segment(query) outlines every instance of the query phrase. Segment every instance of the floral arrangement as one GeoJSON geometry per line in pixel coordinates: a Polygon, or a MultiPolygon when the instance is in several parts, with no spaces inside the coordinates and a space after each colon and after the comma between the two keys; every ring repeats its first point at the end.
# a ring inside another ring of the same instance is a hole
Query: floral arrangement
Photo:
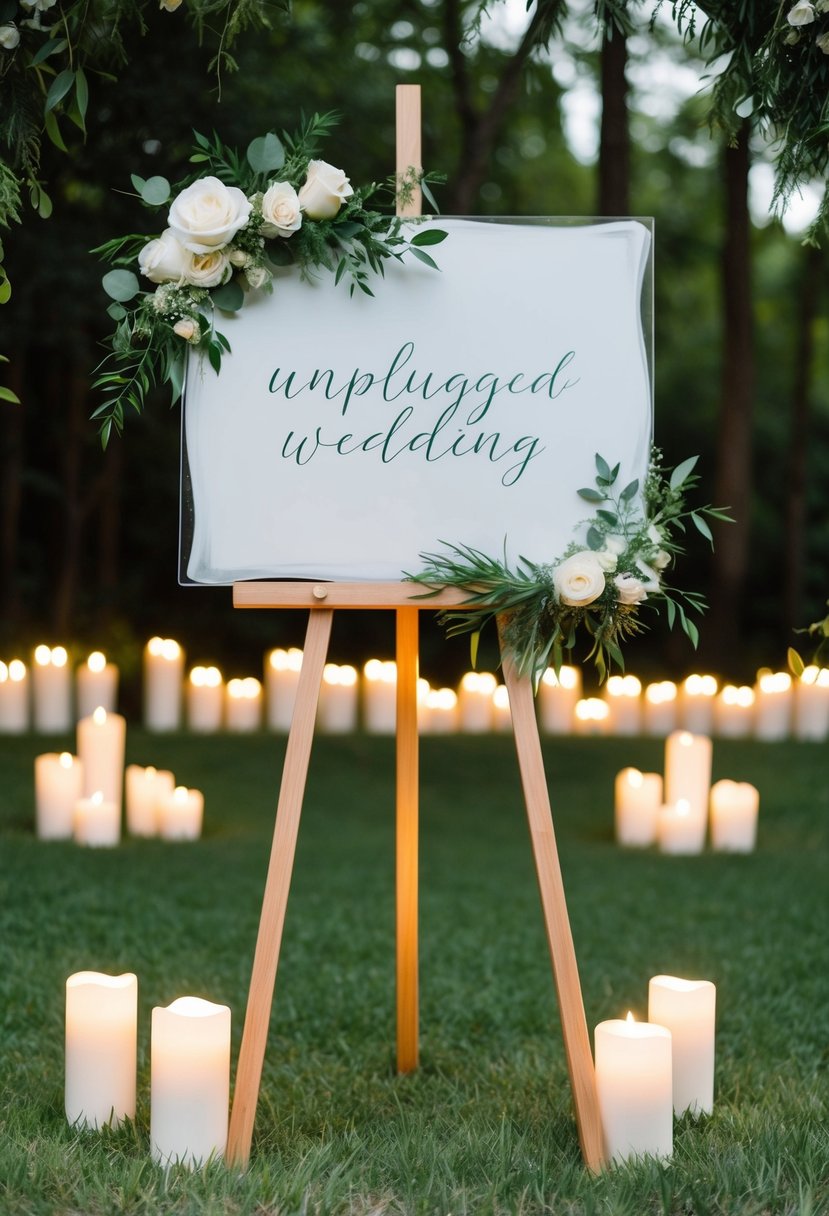
{"type": "Polygon", "coordinates": [[[473,666],[481,631],[488,621],[503,615],[503,640],[520,674],[530,674],[536,683],[549,664],[559,671],[567,654],[574,652],[581,631],[592,640],[588,656],[594,660],[600,680],[604,680],[612,664],[624,669],[622,642],[646,628],[640,616],[641,607],[664,608],[671,629],[677,621],[696,648],[700,634],[688,611],[703,612],[706,603],[699,593],[676,590],[666,582],[667,570],[681,549],[676,533],[684,533],[688,522],[713,544],[708,519],[730,521],[724,509],[709,506],[693,509],[686,506],[686,494],[699,480],[693,471],[698,458],[690,457],[669,473],[663,469],[661,452],[654,447],[641,493],[638,479],[618,487],[619,464],[612,467],[597,453],[595,486],[578,490],[580,497],[595,507],[595,514],[584,522],[586,544],[573,541],[561,557],[543,565],[520,556],[515,568],[464,545],[446,544],[446,553],[422,553],[423,570],[408,577],[431,588],[424,598],[450,586],[470,593],[464,605],[443,612],[439,619],[450,636],[471,633],[473,666]]]}
{"type": "Polygon", "coordinates": [[[244,155],[196,132],[191,162],[200,170],[172,188],[164,177],[131,178],[140,199],[153,210],[167,209],[166,225],[157,237],[133,234],[113,240],[94,250],[114,267],[103,277],[103,287],[112,300],[108,311],[116,326],[95,384],[105,398],[94,412],[105,447],[113,430],[122,433],[127,407],[142,412],[148,391],[160,383],[170,384],[174,403],[182,392],[186,350],[191,346],[203,352],[217,374],[230,343],[216,326],[220,315],[239,311],[250,291],[272,291],[275,271],[293,265],[306,277],[321,269],[348,283],[350,291],[371,295],[370,275],[384,272],[384,261],[411,255],[435,269],[437,265],[424,247],[442,242],[447,233],[432,228],[407,237],[402,220],[368,206],[384,189],[392,202],[396,193],[404,202],[418,184],[437,211],[426,176],[410,168],[402,181],[354,188],[343,170],[314,157],[319,143],[338,119],[332,114],[314,115],[296,134],[267,134],[254,139],[244,155]],[[144,290],[134,267],[151,286],[144,290]]]}

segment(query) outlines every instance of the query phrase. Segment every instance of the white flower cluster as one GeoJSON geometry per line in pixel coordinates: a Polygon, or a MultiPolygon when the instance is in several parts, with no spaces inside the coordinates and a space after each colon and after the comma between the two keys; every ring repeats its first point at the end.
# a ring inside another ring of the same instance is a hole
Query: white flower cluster
{"type": "MultiPolygon", "coordinates": [[[[793,27],[788,33],[785,40],[788,45],[795,45],[800,39],[799,28],[812,24],[816,19],[818,15],[829,13],[829,0],[797,0],[786,16],[788,24],[793,27]]],[[[815,42],[823,53],[829,55],[829,29],[816,36],[815,42]]]]}
{"type": "Polygon", "coordinates": [[[647,527],[646,544],[642,546],[642,554],[629,563],[635,568],[617,573],[620,559],[632,543],[628,538],[612,534],[605,537],[604,546],[599,550],[584,549],[576,551],[555,565],[552,576],[554,588],[560,601],[569,607],[585,607],[599,598],[605,591],[608,577],[612,575],[618,602],[624,605],[636,605],[660,590],[660,574],[670,562],[670,554],[661,547],[663,539],[659,529],[652,524],[647,527]]]}
{"type": "MultiPolygon", "coordinates": [[[[306,181],[298,193],[289,182],[273,182],[264,193],[248,198],[240,188],[226,185],[213,175],[202,178],[180,192],[170,205],[167,227],[159,237],[145,244],[138,257],[140,272],[153,283],[211,289],[227,283],[237,268],[242,271],[249,288],[265,288],[271,277],[260,252],[264,242],[258,239],[259,251],[251,252],[258,238],[251,239],[248,230],[252,218],[259,221],[256,229],[260,237],[288,239],[300,229],[304,216],[314,221],[334,218],[353,190],[345,173],[323,161],[309,161],[306,181]],[[248,236],[244,242],[237,241],[241,233],[248,236]]],[[[199,342],[198,329],[182,319],[173,330],[188,342],[199,342]]]]}

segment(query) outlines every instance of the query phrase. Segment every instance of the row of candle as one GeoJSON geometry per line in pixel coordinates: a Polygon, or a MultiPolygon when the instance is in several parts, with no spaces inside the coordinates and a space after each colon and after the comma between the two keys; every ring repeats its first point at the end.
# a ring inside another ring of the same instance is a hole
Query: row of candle
{"type": "Polygon", "coordinates": [[[750,852],[755,847],[759,806],[759,791],[749,783],[723,779],[711,786],[712,744],[710,738],[683,732],[673,732],[665,742],[665,777],[658,773],[645,773],[629,766],[616,776],[614,801],[616,840],[624,846],[645,847],[655,844],[665,853],[695,854],[703,850],[709,827],[712,847],[717,851],[750,852]]]}
{"type": "MultiPolygon", "coordinates": [[[[193,1167],[223,1155],[227,1138],[229,1099],[231,1010],[198,997],[187,996],[153,1009],[151,1031],[150,1133],[152,1158],[165,1165],[177,1162],[193,1167]]],[[[135,1117],[136,1099],[138,998],[138,979],[132,972],[116,976],[85,970],[69,977],[66,983],[65,1032],[65,1110],[68,1123],[79,1128],[100,1129],[135,1117]]]]}
{"type": "MultiPolygon", "coordinates": [[[[785,672],[760,671],[755,686],[720,685],[713,675],[690,675],[680,685],[666,680],[645,686],[633,675],[609,677],[601,697],[583,697],[580,669],[571,666],[545,672],[539,686],[538,706],[541,729],[548,734],[600,734],[665,736],[677,728],[725,737],[819,740],[829,737],[829,670],[810,666],[796,682],[785,672]]],[[[156,637],[149,640],[144,650],[144,722],[151,731],[177,730],[184,724],[198,732],[289,729],[302,658],[300,649],[275,649],[266,656],[263,682],[253,677],[225,681],[217,666],[194,666],[185,679],[185,654],[177,641],[156,637]]],[[[361,676],[352,665],[326,665],[320,697],[319,728],[332,734],[357,730],[362,702],[362,724],[369,733],[394,733],[396,669],[394,662],[373,659],[366,662],[361,676]]],[[[509,731],[510,720],[507,690],[491,673],[468,672],[457,689],[431,687],[425,679],[419,682],[418,708],[423,733],[509,731]]],[[[56,733],[72,728],[72,673],[65,648],[40,646],[35,652],[32,680],[33,723],[35,731],[56,733]]],[[[94,652],[77,671],[77,715],[86,716],[98,705],[115,710],[119,671],[101,652],[94,652]]],[[[0,733],[24,732],[30,725],[28,671],[20,659],[0,664],[0,733]]]]}

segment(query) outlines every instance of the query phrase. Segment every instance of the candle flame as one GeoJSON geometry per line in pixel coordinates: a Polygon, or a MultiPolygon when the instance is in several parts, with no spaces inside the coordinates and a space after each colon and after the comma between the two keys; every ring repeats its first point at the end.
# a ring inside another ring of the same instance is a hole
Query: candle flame
{"type": "Polygon", "coordinates": [[[189,791],[187,787],[181,786],[177,786],[174,791],[173,798],[178,802],[183,802],[187,800],[189,791]]]}
{"type": "Polygon", "coordinates": [[[91,803],[97,806],[103,804],[104,799],[104,795],[102,791],[98,790],[92,794],[90,799],[91,803]]]}
{"type": "Polygon", "coordinates": [[[66,665],[68,658],[68,654],[66,650],[63,646],[59,646],[52,649],[51,654],[51,661],[54,666],[58,667],[62,667],[66,665]]]}
{"type": "Polygon", "coordinates": [[[102,673],[106,667],[106,657],[101,651],[95,651],[90,654],[87,660],[87,665],[90,671],[94,673],[102,673]]]}
{"type": "Polygon", "coordinates": [[[72,768],[74,762],[74,758],[69,752],[62,752],[59,757],[59,763],[61,767],[68,770],[72,768]]]}
{"type": "Polygon", "coordinates": [[[680,732],[678,740],[679,744],[684,747],[691,747],[694,741],[694,736],[688,732],[680,732]]]}
{"type": "Polygon", "coordinates": [[[9,678],[14,682],[20,682],[26,677],[26,669],[24,663],[18,659],[13,659],[8,667],[9,678]]]}
{"type": "Polygon", "coordinates": [[[94,711],[92,717],[93,721],[96,725],[101,726],[105,724],[107,720],[107,714],[106,709],[102,706],[98,706],[94,711]]]}
{"type": "Polygon", "coordinates": [[[687,799],[681,799],[676,802],[675,806],[676,814],[681,817],[689,816],[691,808],[690,803],[687,799]]]}
{"type": "Polygon", "coordinates": [[[36,663],[40,666],[45,666],[49,664],[51,660],[51,650],[47,645],[43,644],[37,646],[34,652],[34,658],[36,663]]]}
{"type": "Polygon", "coordinates": [[[626,1017],[626,1023],[631,1024],[635,1022],[634,1014],[629,1010],[626,1017]]]}

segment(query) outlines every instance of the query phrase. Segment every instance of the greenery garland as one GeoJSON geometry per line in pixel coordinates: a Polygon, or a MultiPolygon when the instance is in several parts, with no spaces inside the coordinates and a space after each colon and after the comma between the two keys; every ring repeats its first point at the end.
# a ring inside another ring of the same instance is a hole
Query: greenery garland
{"type": "Polygon", "coordinates": [[[578,490],[580,497],[595,507],[595,514],[584,522],[586,545],[573,541],[558,559],[541,564],[520,556],[514,568],[471,547],[443,542],[446,552],[421,554],[424,569],[408,578],[431,589],[420,598],[427,598],[451,586],[469,593],[462,606],[444,611],[439,617],[449,636],[471,634],[473,666],[481,631],[490,620],[503,616],[503,640],[520,674],[530,674],[536,683],[549,664],[558,670],[575,649],[581,633],[587,633],[591,643],[589,653],[603,682],[613,663],[624,669],[622,644],[646,627],[640,616],[640,607],[664,608],[670,629],[677,622],[696,648],[699,629],[687,613],[704,611],[706,601],[700,594],[669,587],[665,572],[682,548],[676,535],[685,533],[688,522],[714,545],[708,520],[731,521],[724,509],[708,505],[696,508],[686,506],[686,494],[699,482],[694,470],[698,457],[687,458],[670,473],[663,469],[661,452],[654,447],[643,488],[637,480],[618,487],[619,463],[612,467],[597,453],[595,486],[578,490]]]}
{"type": "Polygon", "coordinates": [[[244,154],[225,146],[215,133],[211,139],[197,132],[190,161],[200,169],[172,187],[165,177],[131,178],[138,197],[153,211],[167,209],[166,226],[159,235],[131,234],[111,240],[94,251],[114,267],[101,280],[112,301],[107,311],[116,324],[94,385],[105,397],[92,415],[98,422],[104,447],[113,431],[122,433],[127,408],[142,412],[148,392],[160,383],[170,384],[174,403],[181,395],[187,345],[203,351],[217,374],[231,345],[217,327],[220,316],[241,310],[250,291],[272,291],[275,270],[295,266],[306,279],[321,269],[348,283],[351,295],[357,290],[371,297],[370,275],[384,273],[384,262],[410,255],[436,270],[436,264],[425,248],[442,242],[447,233],[433,228],[407,236],[403,220],[373,207],[378,198],[407,200],[418,185],[437,211],[428,183],[437,179],[410,169],[402,180],[354,188],[343,171],[315,157],[319,143],[338,121],[336,114],[313,115],[296,133],[266,134],[253,140],[244,154]],[[156,286],[144,291],[133,268],[137,265],[142,276],[156,286]]]}

